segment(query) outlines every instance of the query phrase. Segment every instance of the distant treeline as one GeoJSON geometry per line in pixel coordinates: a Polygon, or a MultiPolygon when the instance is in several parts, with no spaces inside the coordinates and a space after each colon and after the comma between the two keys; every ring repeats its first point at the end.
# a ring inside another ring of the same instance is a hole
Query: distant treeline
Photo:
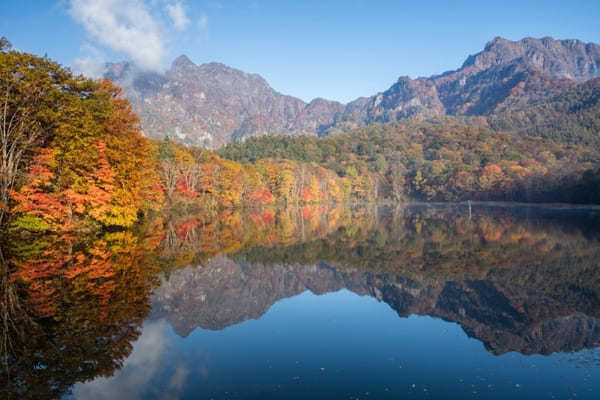
{"type": "Polygon", "coordinates": [[[408,123],[377,124],[355,130],[349,133],[319,138],[311,137],[264,136],[230,144],[216,152],[222,157],[244,163],[251,163],[270,158],[284,158],[316,163],[335,171],[341,177],[369,176],[376,182],[375,193],[378,199],[403,200],[410,199],[444,201],[469,200],[502,200],[534,202],[600,203],[600,152],[595,148],[576,144],[558,143],[549,139],[505,133],[478,126],[406,122],[408,123]]]}

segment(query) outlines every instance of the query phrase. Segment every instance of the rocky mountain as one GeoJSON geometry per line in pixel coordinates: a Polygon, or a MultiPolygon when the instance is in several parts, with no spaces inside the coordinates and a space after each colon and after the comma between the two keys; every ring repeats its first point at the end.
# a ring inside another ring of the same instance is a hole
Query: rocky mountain
{"type": "Polygon", "coordinates": [[[143,72],[131,63],[108,64],[105,76],[123,87],[125,96],[130,100],[136,113],[140,116],[144,134],[154,138],[162,138],[166,135],[183,143],[213,148],[221,145],[233,139],[258,134],[317,134],[321,126],[329,126],[332,122],[332,116],[344,108],[340,103],[317,99],[307,104],[297,98],[283,95],[273,90],[263,78],[256,74],[249,74],[218,63],[210,63],[196,66],[185,56],[180,56],[172,63],[171,68],[163,74],[143,72]]]}
{"type": "Polygon", "coordinates": [[[517,60],[527,66],[554,76],[572,79],[582,82],[600,76],[600,46],[593,43],[586,44],[578,40],[555,40],[550,37],[545,37],[541,39],[526,38],[516,42],[497,37],[486,45],[483,51],[468,58],[462,66],[462,70],[471,69],[478,71],[485,70],[495,66],[505,65],[517,60]]]}
{"type": "Polygon", "coordinates": [[[427,78],[412,79],[403,76],[387,90],[367,98],[360,98],[345,105],[322,99],[316,99],[307,104],[299,99],[278,93],[259,75],[246,73],[217,63],[210,63],[197,66],[184,56],[178,57],[164,74],[143,72],[130,63],[107,64],[106,76],[121,85],[141,119],[144,133],[150,137],[161,138],[167,135],[184,143],[214,148],[233,140],[242,140],[247,136],[268,134],[305,135],[323,135],[377,122],[388,122],[406,119],[430,119],[447,115],[488,116],[511,111],[516,111],[540,104],[566,91],[574,89],[586,81],[600,76],[600,45],[573,40],[555,40],[548,37],[540,39],[528,38],[512,41],[497,37],[488,43],[482,51],[469,57],[459,69],[427,78]]]}
{"type": "Polygon", "coordinates": [[[545,101],[590,79],[600,77],[600,45],[591,43],[585,44],[577,40],[562,40],[525,38],[519,41],[511,41],[498,37],[487,44],[482,52],[469,56],[460,69],[427,78],[412,79],[403,77],[389,89],[368,99],[359,99],[347,105],[343,114],[335,119],[334,127],[343,130],[376,122],[390,122],[408,118],[421,119],[450,115],[485,116],[509,110],[519,110],[545,101]]]}

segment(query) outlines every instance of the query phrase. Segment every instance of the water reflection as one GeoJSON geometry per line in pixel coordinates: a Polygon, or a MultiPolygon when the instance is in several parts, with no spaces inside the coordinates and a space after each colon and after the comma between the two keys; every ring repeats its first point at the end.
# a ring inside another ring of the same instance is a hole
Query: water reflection
{"type": "MultiPolygon", "coordinates": [[[[600,212],[596,209],[536,207],[478,204],[469,212],[465,205],[415,205],[350,208],[325,206],[231,212],[214,215],[162,216],[140,228],[140,232],[115,232],[89,237],[10,238],[3,255],[3,378],[7,398],[53,398],[64,396],[76,382],[93,381],[75,387],[73,394],[79,398],[114,398],[157,397],[158,386],[149,392],[150,381],[162,375],[164,391],[174,398],[191,394],[181,390],[189,375],[209,376],[210,349],[196,355],[205,368],[191,371],[190,364],[166,354],[184,349],[165,350],[179,341],[207,348],[213,340],[225,340],[227,327],[240,326],[237,341],[252,340],[242,321],[254,320],[267,325],[263,316],[284,298],[303,299],[307,290],[318,295],[344,290],[375,302],[355,304],[347,296],[331,310],[332,318],[367,303],[368,312],[354,314],[355,322],[374,325],[383,332],[403,320],[397,317],[368,322],[377,305],[386,304],[400,317],[426,316],[457,323],[467,336],[481,341],[491,356],[515,351],[525,355],[573,352],[600,347],[600,212]],[[196,332],[222,331],[224,336],[195,339],[196,332]]],[[[318,308],[304,320],[313,323],[323,341],[329,335],[327,321],[318,325],[318,308]]],[[[289,311],[268,327],[275,330],[294,323],[289,311]]],[[[242,362],[239,355],[229,354],[221,367],[224,371],[242,362]]],[[[370,331],[361,339],[352,339],[357,347],[377,339],[377,333],[370,331]]],[[[300,348],[292,331],[280,339],[300,348]]],[[[269,359],[275,356],[265,349],[252,357],[269,359]]],[[[301,315],[306,309],[294,299],[293,312],[301,315]]],[[[460,346],[459,339],[443,341],[447,348],[460,346]]],[[[320,358],[311,349],[303,348],[304,357],[320,358]]],[[[228,383],[219,381],[220,394],[228,391],[228,383]]],[[[247,374],[250,380],[266,381],[255,374],[247,374]]],[[[348,358],[348,364],[364,361],[359,358],[348,358]]],[[[230,388],[241,390],[238,383],[230,382],[230,388]]],[[[249,397],[242,389],[235,398],[249,397]]],[[[417,326],[414,317],[404,321],[417,326]]],[[[246,375],[231,373],[238,380],[246,375]]],[[[230,341],[219,345],[235,347],[230,341]]],[[[471,348],[469,357],[478,357],[471,348]]],[[[307,333],[304,327],[296,335],[307,333]]]]}

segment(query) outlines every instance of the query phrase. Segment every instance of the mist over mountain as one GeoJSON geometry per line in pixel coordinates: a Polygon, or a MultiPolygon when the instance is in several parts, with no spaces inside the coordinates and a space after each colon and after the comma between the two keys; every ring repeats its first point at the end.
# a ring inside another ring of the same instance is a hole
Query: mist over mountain
{"type": "MultiPolygon", "coordinates": [[[[497,37],[488,43],[481,52],[468,57],[459,69],[427,78],[400,77],[389,89],[367,98],[359,98],[345,105],[338,102],[318,98],[308,103],[294,97],[277,93],[260,75],[247,73],[218,63],[196,65],[185,56],[179,56],[165,73],[145,72],[129,62],[107,64],[105,76],[123,87],[125,96],[132,102],[135,111],[141,118],[144,134],[154,138],[170,137],[185,144],[216,148],[232,140],[241,140],[250,136],[279,134],[290,135],[322,135],[379,122],[383,123],[408,119],[419,120],[451,116],[481,116],[485,117],[527,109],[549,101],[566,92],[575,89],[590,79],[600,77],[600,45],[573,40],[557,40],[547,37],[541,39],[527,38],[515,42],[497,37]]],[[[514,126],[504,123],[503,127],[511,131],[514,126]]],[[[527,131],[522,127],[516,127],[521,131],[527,131]]]]}

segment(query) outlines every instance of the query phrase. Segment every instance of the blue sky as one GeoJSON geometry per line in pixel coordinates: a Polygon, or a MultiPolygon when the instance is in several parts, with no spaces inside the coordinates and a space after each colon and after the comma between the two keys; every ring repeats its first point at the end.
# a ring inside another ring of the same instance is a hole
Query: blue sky
{"type": "Polygon", "coordinates": [[[480,51],[495,35],[515,40],[528,36],[537,37],[550,36],[560,39],[571,38],[600,43],[600,0],[542,1],[533,2],[505,0],[500,2],[464,1],[457,5],[443,1],[380,1],[370,0],[322,1],[151,0],[1,0],[0,34],[5,36],[20,50],[48,56],[68,66],[90,74],[97,74],[102,61],[133,59],[151,69],[167,68],[175,57],[185,53],[194,63],[217,61],[248,72],[259,73],[278,91],[308,100],[321,97],[345,102],[387,89],[400,76],[427,76],[458,68],[468,55],[480,51]]]}

